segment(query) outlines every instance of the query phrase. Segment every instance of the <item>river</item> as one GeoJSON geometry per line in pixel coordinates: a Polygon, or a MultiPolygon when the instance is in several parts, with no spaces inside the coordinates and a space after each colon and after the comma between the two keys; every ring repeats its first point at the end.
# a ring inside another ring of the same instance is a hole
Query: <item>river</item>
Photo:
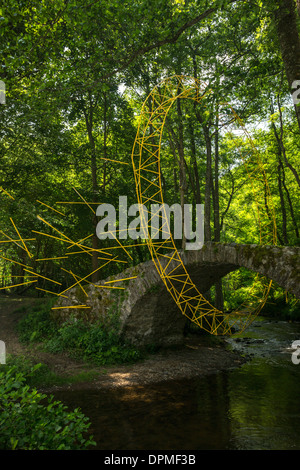
{"type": "Polygon", "coordinates": [[[241,367],[188,380],[166,382],[143,387],[121,388],[110,390],[72,390],[56,392],[54,396],[71,407],[79,407],[91,420],[91,430],[97,443],[96,449],[111,450],[294,450],[300,450],[300,366],[292,362],[292,343],[296,340],[300,340],[300,323],[290,323],[283,321],[276,321],[260,317],[248,328],[244,334],[227,340],[228,347],[238,351],[249,358],[241,367]]]}

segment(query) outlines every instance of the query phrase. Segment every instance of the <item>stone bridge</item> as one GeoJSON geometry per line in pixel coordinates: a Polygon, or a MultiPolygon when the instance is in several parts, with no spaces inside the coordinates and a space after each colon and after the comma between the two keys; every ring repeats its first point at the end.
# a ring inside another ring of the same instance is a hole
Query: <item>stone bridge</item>
{"type": "MultiPolygon", "coordinates": [[[[91,285],[83,287],[88,294],[88,298],[84,297],[83,292],[79,286],[70,291],[70,298],[73,305],[84,303],[90,307],[88,317],[92,320],[102,319],[108,322],[117,312],[120,319],[120,334],[129,341],[139,345],[154,344],[158,345],[177,344],[183,340],[183,331],[186,320],[166,289],[160,277],[152,260],[128,269],[119,274],[98,283],[98,287],[91,285]],[[123,286],[126,290],[120,290],[101,288],[108,280],[128,278],[133,276],[137,276],[133,279],[113,284],[123,286]]],[[[203,295],[221,278],[227,274],[241,267],[257,272],[276,282],[281,287],[300,298],[300,272],[299,268],[300,248],[290,247],[228,244],[209,242],[204,245],[201,250],[187,251],[181,254],[182,259],[192,280],[203,295]]],[[[70,314],[70,309],[52,310],[61,320],[70,314]]],[[[79,316],[83,315],[83,310],[72,308],[71,313],[79,316]]],[[[70,305],[70,301],[62,298],[58,301],[60,306],[70,305]]]]}

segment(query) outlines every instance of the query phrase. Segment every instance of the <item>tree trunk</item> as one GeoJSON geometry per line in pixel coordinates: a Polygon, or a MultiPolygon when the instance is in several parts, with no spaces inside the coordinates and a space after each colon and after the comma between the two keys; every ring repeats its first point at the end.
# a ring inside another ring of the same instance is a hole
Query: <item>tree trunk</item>
{"type": "Polygon", "coordinates": [[[282,178],[281,173],[283,166],[282,168],[282,163],[279,156],[278,171],[278,186],[280,198],[281,205],[282,219],[282,232],[283,240],[285,245],[288,245],[287,228],[287,219],[285,203],[282,186],[282,178]]]}
{"type": "MultiPolygon", "coordinates": [[[[279,100],[279,96],[278,99],[278,107],[280,119],[280,136],[276,137],[278,141],[281,148],[281,150],[286,166],[290,169],[294,176],[300,188],[300,179],[296,169],[294,168],[292,164],[288,161],[283,140],[283,132],[284,134],[283,124],[282,113],[279,100]]],[[[275,131],[276,131],[275,125],[274,127],[275,131]]]]}
{"type": "MultiPolygon", "coordinates": [[[[219,132],[218,125],[219,127],[218,112],[217,108],[216,120],[215,143],[215,155],[214,168],[215,172],[214,177],[214,238],[215,242],[219,242],[220,240],[221,227],[220,224],[220,214],[219,191],[219,132]]],[[[215,306],[218,310],[223,311],[224,309],[224,305],[223,288],[222,277],[215,284],[215,306]]]]}
{"type": "Polygon", "coordinates": [[[211,214],[211,210],[212,178],[212,143],[209,128],[205,122],[203,121],[202,117],[195,107],[195,113],[198,120],[202,127],[204,135],[206,150],[206,166],[205,185],[204,208],[204,242],[211,241],[211,228],[210,224],[211,214]]]}
{"type": "Polygon", "coordinates": [[[199,173],[197,164],[195,139],[193,127],[191,121],[189,124],[190,141],[191,145],[191,152],[194,177],[194,186],[193,184],[194,191],[195,203],[197,204],[201,204],[201,199],[200,180],[199,173]]]}
{"type": "MultiPolygon", "coordinates": [[[[211,241],[211,228],[210,224],[211,214],[211,182],[212,158],[212,144],[208,126],[203,120],[201,114],[197,110],[197,105],[194,101],[194,108],[197,119],[202,126],[202,130],[203,129],[206,148],[206,168],[205,183],[204,206],[204,242],[211,241]]],[[[193,69],[194,77],[196,80],[198,76],[197,67],[197,63],[194,51],[191,47],[193,54],[193,69]]]]}
{"type": "MultiPolygon", "coordinates": [[[[103,156],[104,160],[103,167],[103,173],[102,192],[102,196],[105,196],[107,179],[107,160],[106,162],[107,154],[107,136],[108,132],[107,113],[107,97],[105,92],[104,94],[104,98],[103,117],[103,124],[104,128],[103,135],[103,156]]],[[[97,200],[93,202],[98,202],[97,200]]]]}
{"type": "Polygon", "coordinates": [[[184,250],[186,245],[186,241],[184,227],[185,222],[184,219],[184,207],[185,201],[186,183],[187,185],[186,178],[186,171],[184,153],[183,130],[181,102],[180,97],[177,100],[177,113],[179,118],[178,131],[179,135],[178,136],[178,145],[179,163],[180,185],[180,200],[182,215],[182,249],[184,250]]]}
{"type": "MultiPolygon", "coordinates": [[[[279,7],[275,11],[275,21],[282,59],[284,64],[286,76],[292,94],[293,92],[292,85],[295,80],[300,80],[300,41],[297,23],[296,5],[295,0],[275,0],[275,4],[279,7]]],[[[300,130],[300,105],[294,105],[299,128],[300,130]]],[[[297,4],[298,12],[299,10],[299,0],[297,4]]]]}
{"type": "Polygon", "coordinates": [[[284,167],[281,162],[282,168],[282,185],[285,191],[288,202],[292,220],[293,221],[293,225],[295,232],[296,237],[299,238],[299,231],[297,222],[291,198],[289,190],[286,184],[285,177],[285,172],[284,167]]]}
{"type": "MultiPolygon", "coordinates": [[[[287,196],[291,215],[294,226],[296,236],[299,238],[299,232],[290,194],[285,181],[285,173],[284,166],[282,161],[282,157],[284,157],[285,164],[287,160],[284,145],[282,139],[282,131],[283,133],[282,127],[280,136],[277,131],[276,127],[274,123],[272,123],[272,127],[276,139],[278,152],[278,185],[281,204],[283,219],[283,235],[284,243],[288,245],[288,240],[286,226],[286,214],[284,197],[282,187],[285,191],[287,196]],[[280,176],[282,171],[282,177],[280,176]]],[[[274,112],[273,108],[271,108],[271,112],[274,112]]],[[[287,166],[291,169],[289,165],[287,166]]],[[[282,126],[282,119],[281,124],[282,126]]]]}
{"type": "Polygon", "coordinates": [[[222,311],[224,310],[224,306],[223,287],[222,278],[220,278],[215,284],[215,306],[218,310],[222,311]]]}
{"type": "MultiPolygon", "coordinates": [[[[96,152],[96,148],[95,141],[93,133],[93,107],[90,99],[89,102],[89,109],[84,111],[85,118],[90,147],[91,163],[92,194],[92,202],[98,202],[98,190],[97,173],[96,152]]],[[[99,268],[98,251],[97,251],[99,247],[98,238],[96,234],[97,218],[94,212],[92,219],[93,229],[92,246],[93,250],[92,255],[92,282],[99,282],[99,271],[95,271],[99,268]]]]}
{"type": "Polygon", "coordinates": [[[208,129],[205,126],[204,132],[205,136],[206,148],[206,167],[205,190],[205,196],[204,219],[204,233],[205,241],[211,241],[211,228],[210,224],[211,214],[211,179],[212,157],[211,140],[208,129]]]}
{"type": "Polygon", "coordinates": [[[219,143],[218,120],[218,115],[217,113],[216,122],[215,145],[215,161],[214,168],[215,172],[214,179],[215,204],[214,211],[214,238],[215,242],[220,242],[220,215],[219,192],[219,143]]]}

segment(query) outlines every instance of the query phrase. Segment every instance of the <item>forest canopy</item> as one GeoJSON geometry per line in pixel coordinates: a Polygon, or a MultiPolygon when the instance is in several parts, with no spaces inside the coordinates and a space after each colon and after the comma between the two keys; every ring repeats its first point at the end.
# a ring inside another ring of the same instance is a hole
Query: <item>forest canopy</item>
{"type": "MultiPolygon", "coordinates": [[[[2,287],[20,284],[18,292],[58,291],[58,286],[44,278],[54,279],[65,288],[74,278],[73,272],[82,277],[92,272],[94,282],[150,258],[146,245],[140,240],[126,240],[126,249],[121,249],[116,240],[99,240],[94,232],[97,224],[96,208],[101,202],[118,206],[119,196],[126,195],[131,204],[136,202],[135,182],[131,164],[131,154],[143,104],[153,89],[167,77],[189,76],[205,84],[205,106],[179,98],[166,119],[161,148],[161,177],[164,199],[169,204],[178,203],[205,204],[205,241],[245,243],[257,243],[257,222],[251,182],[243,159],[220,117],[220,103],[228,102],[245,127],[260,157],[270,188],[276,221],[278,245],[300,245],[299,187],[300,183],[299,166],[300,124],[297,88],[300,77],[299,3],[292,0],[215,0],[87,1],[80,0],[26,1],[3,0],[0,10],[1,59],[0,80],[6,85],[5,103],[0,104],[0,239],[0,271],[2,287]],[[102,270],[97,270],[109,253],[115,257],[114,262],[104,262],[102,270]],[[39,274],[34,285],[30,282],[34,272],[39,274]],[[78,242],[83,240],[85,248],[78,251],[78,242]]],[[[250,150],[242,140],[239,145],[247,160],[250,150]]]]}

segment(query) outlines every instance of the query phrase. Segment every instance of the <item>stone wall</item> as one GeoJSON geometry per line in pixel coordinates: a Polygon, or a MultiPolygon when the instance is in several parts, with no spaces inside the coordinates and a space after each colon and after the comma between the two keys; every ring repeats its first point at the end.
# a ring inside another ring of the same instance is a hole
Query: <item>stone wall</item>
{"type": "MultiPolygon", "coordinates": [[[[89,296],[87,298],[79,286],[69,291],[69,299],[61,298],[56,306],[86,304],[90,309],[62,309],[53,311],[59,320],[64,320],[72,314],[80,318],[84,316],[90,321],[101,320],[106,323],[113,316],[118,316],[120,323],[120,334],[130,342],[140,345],[167,345],[180,343],[183,339],[183,331],[186,320],[164,286],[153,262],[149,261],[128,269],[117,275],[102,281],[95,286],[89,285],[83,287],[89,296]],[[133,276],[137,278],[117,284],[126,288],[124,290],[102,288],[107,280],[128,278],[133,276]]],[[[208,243],[199,251],[187,251],[182,254],[183,261],[193,281],[204,295],[218,279],[242,266],[266,276],[300,298],[300,277],[299,266],[300,248],[212,243],[208,243]]]]}

